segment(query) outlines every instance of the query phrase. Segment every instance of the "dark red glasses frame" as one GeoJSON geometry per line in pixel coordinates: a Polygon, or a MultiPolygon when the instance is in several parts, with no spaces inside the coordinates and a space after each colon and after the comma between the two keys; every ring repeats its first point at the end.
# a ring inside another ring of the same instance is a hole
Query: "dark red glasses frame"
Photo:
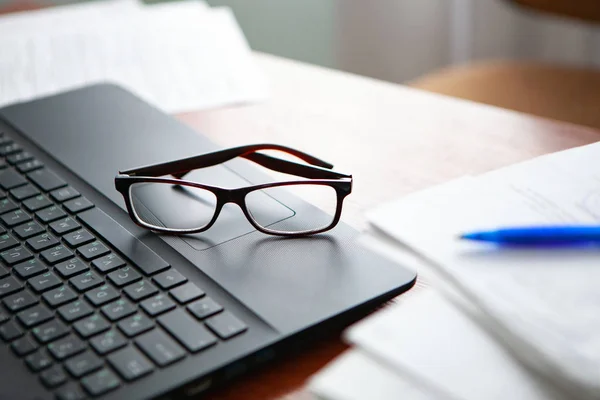
{"type": "Polygon", "coordinates": [[[303,152],[284,146],[273,144],[255,144],[226,149],[178,160],[121,171],[115,178],[115,187],[123,196],[130,216],[137,225],[159,232],[176,234],[197,233],[208,230],[216,221],[224,204],[235,203],[240,207],[248,220],[257,230],[267,234],[282,236],[304,236],[320,233],[331,229],[336,226],[340,219],[344,200],[352,191],[352,176],[332,171],[333,165],[303,152]],[[336,211],[330,225],[318,229],[295,232],[288,232],[266,228],[257,223],[248,210],[245,201],[246,195],[250,192],[267,188],[308,184],[328,186],[334,189],[337,195],[336,211]],[[135,212],[130,195],[130,187],[137,183],[163,183],[194,187],[212,192],[216,197],[216,207],[212,219],[203,227],[191,229],[175,229],[150,225],[141,220],[135,212]],[[230,189],[202,184],[181,179],[188,173],[193,170],[221,164],[237,157],[242,157],[274,171],[310,179],[306,180],[276,182],[235,189],[230,189]],[[311,165],[301,164],[260,153],[259,150],[276,150],[292,155],[311,165]],[[170,175],[175,179],[159,177],[170,175]]]}

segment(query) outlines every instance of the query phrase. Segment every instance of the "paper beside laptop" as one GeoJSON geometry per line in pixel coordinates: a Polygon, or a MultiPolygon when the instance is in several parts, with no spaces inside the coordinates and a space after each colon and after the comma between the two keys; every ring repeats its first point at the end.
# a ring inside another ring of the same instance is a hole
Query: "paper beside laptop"
{"type": "Polygon", "coordinates": [[[125,87],[168,112],[180,112],[262,100],[268,96],[266,80],[254,62],[249,48],[231,10],[227,7],[212,9],[198,1],[186,1],[147,6],[143,6],[131,0],[119,0],[60,7],[0,17],[0,44],[3,53],[0,62],[0,106],[99,82],[113,82],[125,87]]]}
{"type": "MultiPolygon", "coordinates": [[[[541,380],[537,379],[513,358],[511,354],[478,327],[476,323],[452,304],[434,291],[425,291],[415,296],[408,304],[392,307],[349,330],[346,336],[349,342],[392,370],[404,380],[412,383],[413,387],[435,394],[434,398],[454,400],[463,399],[510,400],[546,400],[557,399],[541,380]]],[[[402,398],[403,392],[396,395],[388,398],[402,398]]]]}
{"type": "Polygon", "coordinates": [[[475,178],[464,179],[414,195],[375,210],[368,215],[372,224],[427,259],[438,274],[480,311],[490,332],[502,343],[512,349],[517,357],[564,393],[569,393],[578,398],[600,399],[600,292],[597,285],[600,280],[599,247],[527,249],[511,249],[475,243],[466,243],[456,239],[461,232],[515,225],[570,223],[600,224],[600,162],[600,144],[595,144],[573,150],[553,154],[491,172],[475,178]]]}
{"type": "MultiPolygon", "coordinates": [[[[600,247],[594,246],[508,249],[479,243],[467,243],[456,238],[463,232],[514,225],[580,223],[600,224],[600,143],[541,157],[475,177],[466,177],[414,194],[372,210],[367,216],[373,229],[363,235],[362,243],[403,263],[419,263],[418,269],[455,307],[433,297],[415,302],[410,299],[348,330],[346,336],[356,347],[399,375],[402,382],[423,383],[453,399],[600,399],[600,247]],[[502,384],[510,385],[512,392],[502,392],[502,384]]],[[[341,368],[335,366],[327,374],[340,373],[341,368]]]]}
{"type": "Polygon", "coordinates": [[[389,400],[393,399],[420,400],[441,400],[439,393],[434,394],[426,388],[414,384],[409,378],[402,375],[375,360],[371,355],[360,349],[356,349],[346,352],[313,378],[310,383],[310,391],[323,400],[389,400]]]}

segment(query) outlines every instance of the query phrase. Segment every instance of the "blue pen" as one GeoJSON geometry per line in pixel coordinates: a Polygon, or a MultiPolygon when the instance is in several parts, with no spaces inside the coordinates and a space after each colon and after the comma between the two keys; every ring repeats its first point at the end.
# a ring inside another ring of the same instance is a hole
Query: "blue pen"
{"type": "Polygon", "coordinates": [[[555,244],[562,244],[588,242],[600,242],[600,225],[578,225],[573,226],[536,226],[524,227],[504,228],[495,230],[471,232],[460,235],[460,239],[505,244],[528,245],[555,244]]]}

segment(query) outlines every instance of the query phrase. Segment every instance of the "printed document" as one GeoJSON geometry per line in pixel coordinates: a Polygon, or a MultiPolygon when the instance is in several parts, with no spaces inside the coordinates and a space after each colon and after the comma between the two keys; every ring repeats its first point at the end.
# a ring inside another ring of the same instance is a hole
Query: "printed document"
{"type": "Polygon", "coordinates": [[[111,82],[121,85],[167,112],[182,112],[263,100],[268,96],[266,80],[256,65],[244,36],[229,8],[209,8],[197,0],[144,6],[128,1],[110,1],[71,6],[64,6],[28,13],[21,13],[0,18],[0,45],[3,49],[0,64],[0,106],[100,82],[111,82]]]}
{"type": "Polygon", "coordinates": [[[510,348],[516,357],[567,398],[592,399],[600,398],[600,277],[600,246],[584,246],[529,248],[503,247],[491,244],[466,242],[457,238],[464,232],[511,226],[550,224],[600,224],[600,143],[550,155],[494,171],[455,185],[449,184],[412,195],[374,210],[367,216],[373,225],[424,258],[441,277],[471,304],[477,307],[488,331],[498,342],[510,348]]]}

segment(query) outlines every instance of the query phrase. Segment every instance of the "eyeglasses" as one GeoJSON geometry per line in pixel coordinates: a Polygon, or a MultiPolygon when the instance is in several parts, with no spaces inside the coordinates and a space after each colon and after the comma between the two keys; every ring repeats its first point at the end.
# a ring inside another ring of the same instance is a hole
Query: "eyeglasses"
{"type": "Polygon", "coordinates": [[[228,203],[237,203],[251,224],[262,233],[283,236],[302,236],[320,233],[331,229],[339,222],[344,198],[350,194],[352,189],[352,176],[332,171],[333,165],[307,154],[288,147],[272,144],[257,144],[232,148],[174,161],[121,171],[115,178],[115,187],[123,196],[130,216],[135,223],[145,228],[164,233],[183,234],[199,233],[208,230],[216,221],[224,205],[228,203]],[[308,179],[268,183],[233,189],[207,185],[182,179],[192,171],[220,164],[240,156],[274,171],[308,179]],[[302,197],[303,192],[317,192],[320,200],[327,201],[334,212],[330,214],[313,212],[312,205],[295,203],[290,207],[279,200],[284,189],[302,197]],[[285,160],[258,152],[262,150],[276,150],[295,156],[308,164],[303,164],[285,160]]]}

